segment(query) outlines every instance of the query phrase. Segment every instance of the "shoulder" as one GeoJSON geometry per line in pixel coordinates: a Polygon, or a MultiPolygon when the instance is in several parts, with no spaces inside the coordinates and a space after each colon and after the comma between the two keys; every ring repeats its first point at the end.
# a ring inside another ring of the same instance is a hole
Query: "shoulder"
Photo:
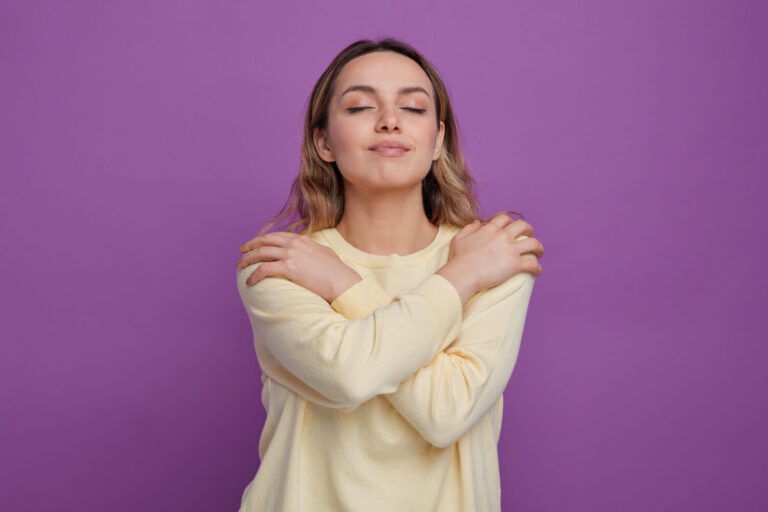
{"type": "Polygon", "coordinates": [[[306,234],[309,238],[322,245],[326,246],[330,246],[326,234],[326,233],[333,228],[326,228],[320,229],[306,234]]]}
{"type": "Polygon", "coordinates": [[[461,226],[457,226],[452,224],[444,223],[440,225],[440,229],[444,234],[443,239],[446,244],[450,243],[450,242],[462,228],[461,226]]]}
{"type": "Polygon", "coordinates": [[[322,311],[327,311],[330,307],[326,300],[314,292],[282,276],[271,276],[260,279],[256,284],[250,285],[245,282],[264,262],[257,262],[237,270],[236,281],[237,290],[241,300],[249,312],[265,314],[269,318],[276,319],[285,315],[292,315],[298,312],[311,313],[322,311]]]}
{"type": "Polygon", "coordinates": [[[470,298],[464,308],[464,318],[472,318],[484,314],[483,312],[499,310],[510,312],[520,308],[526,307],[531,297],[536,276],[528,272],[520,272],[508,279],[492,287],[480,291],[470,298]]]}

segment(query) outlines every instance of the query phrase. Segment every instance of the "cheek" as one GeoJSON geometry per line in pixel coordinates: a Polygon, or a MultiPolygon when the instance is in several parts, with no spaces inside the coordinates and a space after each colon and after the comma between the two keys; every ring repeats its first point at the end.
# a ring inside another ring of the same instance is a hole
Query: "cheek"
{"type": "Polygon", "coordinates": [[[425,148],[431,150],[435,142],[438,133],[437,129],[432,122],[424,122],[420,129],[420,140],[425,148]]]}
{"type": "Polygon", "coordinates": [[[330,140],[332,145],[338,153],[342,153],[356,149],[359,149],[360,145],[365,143],[364,130],[351,123],[344,123],[336,126],[331,134],[330,140]]]}

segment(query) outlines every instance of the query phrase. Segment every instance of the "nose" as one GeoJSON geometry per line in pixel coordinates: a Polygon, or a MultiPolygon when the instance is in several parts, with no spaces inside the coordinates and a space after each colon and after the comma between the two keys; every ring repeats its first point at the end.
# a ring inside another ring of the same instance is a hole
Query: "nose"
{"type": "Polygon", "coordinates": [[[391,131],[400,130],[400,124],[396,108],[392,106],[385,105],[381,107],[379,118],[378,118],[376,127],[377,131],[391,131]]]}

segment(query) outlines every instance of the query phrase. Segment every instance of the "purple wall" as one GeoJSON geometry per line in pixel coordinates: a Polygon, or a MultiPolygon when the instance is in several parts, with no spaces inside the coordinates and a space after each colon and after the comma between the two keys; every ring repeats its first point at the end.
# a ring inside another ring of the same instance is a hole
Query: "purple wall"
{"type": "Polygon", "coordinates": [[[283,204],[296,169],[303,108],[314,81],[337,52],[357,38],[393,36],[407,40],[433,61],[450,88],[485,213],[514,208],[533,224],[547,251],[530,307],[520,359],[507,391],[500,453],[505,511],[767,510],[768,422],[766,222],[767,149],[766,8],[763,2],[690,1],[490,2],[470,6],[441,2],[389,2],[374,9],[364,2],[155,2],[4,2],[0,3],[0,231],[2,265],[0,371],[0,504],[5,511],[234,511],[258,464],[257,444],[264,416],[250,328],[235,287],[237,248],[283,204]]]}

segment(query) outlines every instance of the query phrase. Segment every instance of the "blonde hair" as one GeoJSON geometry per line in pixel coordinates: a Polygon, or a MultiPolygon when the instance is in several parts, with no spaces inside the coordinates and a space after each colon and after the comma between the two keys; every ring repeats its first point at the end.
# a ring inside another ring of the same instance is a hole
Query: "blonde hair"
{"type": "MultiPolygon", "coordinates": [[[[306,234],[337,225],[344,211],[344,188],[343,179],[335,162],[326,162],[320,156],[314,144],[313,133],[315,128],[326,129],[329,105],[337,77],[344,65],[353,59],[368,53],[383,51],[396,52],[412,59],[424,70],[433,86],[437,113],[437,125],[441,120],[445,125],[443,148],[438,159],[433,161],[429,172],[422,181],[422,194],[424,210],[428,219],[434,224],[447,223],[461,228],[478,218],[479,204],[473,193],[475,181],[468,171],[458,139],[457,125],[446,87],[434,67],[410,45],[392,38],[386,38],[378,41],[360,40],[349,45],[338,54],[324,71],[313,88],[309,101],[304,124],[304,135],[301,147],[301,161],[299,173],[292,183],[289,196],[279,213],[258,231],[257,235],[263,234],[279,220],[285,217],[296,219],[284,230],[306,234]]],[[[523,217],[518,213],[507,209],[504,213],[516,213],[523,217]]],[[[479,219],[486,223],[488,219],[479,219]]]]}

